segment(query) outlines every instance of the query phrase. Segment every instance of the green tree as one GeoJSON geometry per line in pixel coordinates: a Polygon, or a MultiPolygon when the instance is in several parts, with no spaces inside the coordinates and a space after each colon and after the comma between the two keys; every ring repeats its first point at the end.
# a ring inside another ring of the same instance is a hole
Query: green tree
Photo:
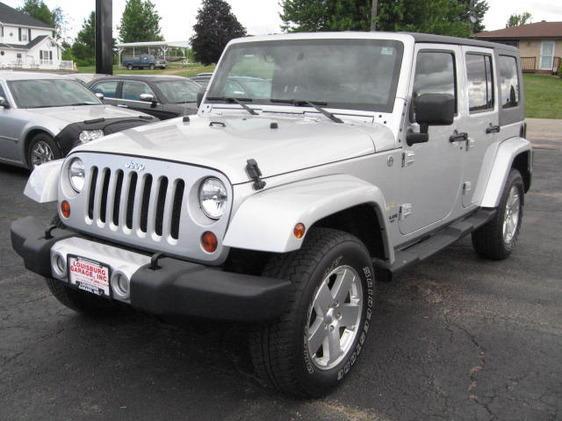
{"type": "Polygon", "coordinates": [[[81,29],[78,33],[74,43],[71,48],[72,55],[79,66],[89,66],[95,64],[95,35],[96,17],[95,12],[91,12],[90,16],[83,22],[81,29]]]}
{"type": "Polygon", "coordinates": [[[232,12],[230,5],[225,0],[203,0],[202,5],[197,14],[197,21],[193,28],[195,33],[191,39],[192,48],[194,55],[197,60],[205,65],[216,63],[219,59],[225,47],[229,41],[235,38],[244,37],[246,34],[246,30],[240,23],[232,12]]]}
{"type": "Polygon", "coordinates": [[[520,14],[513,14],[510,16],[506,25],[506,28],[515,27],[525,25],[529,23],[531,23],[532,18],[532,14],[528,12],[524,12],[520,14]]]}
{"type": "MultiPolygon", "coordinates": [[[[487,0],[478,0],[473,3],[469,0],[428,0],[424,1],[414,0],[378,0],[378,5],[374,23],[378,30],[422,32],[458,36],[469,36],[472,28],[475,32],[483,29],[482,20],[488,8],[487,0]],[[474,16],[475,24],[471,23],[470,16],[474,16]]],[[[281,0],[282,11],[283,29],[290,31],[337,31],[350,30],[367,31],[372,27],[374,10],[373,0],[281,0]]]]}
{"type": "Polygon", "coordinates": [[[55,28],[55,38],[60,39],[66,23],[62,9],[58,7],[52,10],[45,4],[43,0],[25,0],[24,5],[17,9],[20,11],[55,28]]]}
{"type": "Polygon", "coordinates": [[[161,18],[156,10],[155,5],[149,0],[127,0],[126,5],[121,20],[119,31],[120,40],[125,43],[132,42],[138,42],[159,41],[163,40],[161,33],[160,22],[161,18]]]}

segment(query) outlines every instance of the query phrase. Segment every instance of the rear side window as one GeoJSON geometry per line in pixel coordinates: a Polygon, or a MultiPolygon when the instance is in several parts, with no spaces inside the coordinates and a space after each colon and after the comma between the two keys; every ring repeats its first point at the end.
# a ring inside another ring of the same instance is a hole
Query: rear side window
{"type": "Polygon", "coordinates": [[[453,54],[449,52],[421,51],[418,55],[416,67],[416,71],[414,83],[414,89],[413,93],[414,97],[425,94],[447,94],[455,97],[455,112],[457,108],[456,68],[455,63],[455,58],[453,54]]]}
{"type": "Polygon", "coordinates": [[[517,107],[520,101],[520,87],[518,69],[516,58],[511,56],[499,56],[499,79],[502,103],[502,107],[505,109],[517,107]]]}
{"type": "Polygon", "coordinates": [[[117,93],[118,81],[108,81],[106,82],[102,82],[95,85],[93,89],[95,93],[99,93],[103,94],[105,98],[117,98],[117,93]]]}
{"type": "Polygon", "coordinates": [[[487,55],[470,53],[466,55],[467,76],[468,80],[469,108],[471,113],[490,110],[494,108],[494,93],[492,64],[492,60],[491,56],[487,55]]]}

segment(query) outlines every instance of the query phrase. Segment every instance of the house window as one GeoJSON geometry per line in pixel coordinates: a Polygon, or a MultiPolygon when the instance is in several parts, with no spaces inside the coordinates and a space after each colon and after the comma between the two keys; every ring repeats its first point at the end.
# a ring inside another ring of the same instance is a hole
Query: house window
{"type": "Polygon", "coordinates": [[[43,62],[52,61],[52,51],[42,50],[40,50],[40,60],[43,62]]]}
{"type": "Polygon", "coordinates": [[[518,70],[516,58],[511,56],[499,56],[499,67],[500,87],[502,106],[505,109],[516,107],[519,105],[520,91],[520,86],[518,70]]]}
{"type": "Polygon", "coordinates": [[[494,90],[492,74],[492,59],[490,55],[475,54],[471,53],[466,55],[466,60],[469,95],[469,108],[470,112],[478,112],[493,109],[494,105],[494,90]]]}
{"type": "Polygon", "coordinates": [[[27,42],[28,40],[28,32],[22,28],[19,28],[19,41],[23,42],[27,42]]]}

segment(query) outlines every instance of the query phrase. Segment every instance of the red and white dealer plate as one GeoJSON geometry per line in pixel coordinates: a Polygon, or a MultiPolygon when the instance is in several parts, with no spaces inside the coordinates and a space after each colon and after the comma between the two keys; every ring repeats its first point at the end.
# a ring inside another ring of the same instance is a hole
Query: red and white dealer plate
{"type": "Polygon", "coordinates": [[[110,275],[110,271],[109,267],[97,262],[83,258],[69,256],[68,261],[68,271],[70,284],[80,289],[96,295],[110,297],[110,286],[109,281],[110,275]]]}

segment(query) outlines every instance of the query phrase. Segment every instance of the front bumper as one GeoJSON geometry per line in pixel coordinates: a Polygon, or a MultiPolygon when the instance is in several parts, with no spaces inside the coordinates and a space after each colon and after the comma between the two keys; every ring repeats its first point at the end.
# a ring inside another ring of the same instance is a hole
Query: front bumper
{"type": "Polygon", "coordinates": [[[51,261],[52,252],[60,253],[64,255],[77,255],[96,260],[130,276],[130,297],[127,301],[134,307],[163,317],[199,317],[217,320],[224,320],[248,322],[260,322],[274,319],[280,316],[286,307],[291,286],[290,281],[234,273],[176,259],[164,257],[158,261],[158,269],[153,270],[149,262],[150,256],[92,240],[68,229],[56,228],[48,236],[44,227],[35,218],[27,217],[14,222],[11,227],[11,239],[13,248],[23,259],[26,268],[44,277],[60,279],[61,282],[67,282],[66,277],[58,277],[53,273],[51,261]]]}

